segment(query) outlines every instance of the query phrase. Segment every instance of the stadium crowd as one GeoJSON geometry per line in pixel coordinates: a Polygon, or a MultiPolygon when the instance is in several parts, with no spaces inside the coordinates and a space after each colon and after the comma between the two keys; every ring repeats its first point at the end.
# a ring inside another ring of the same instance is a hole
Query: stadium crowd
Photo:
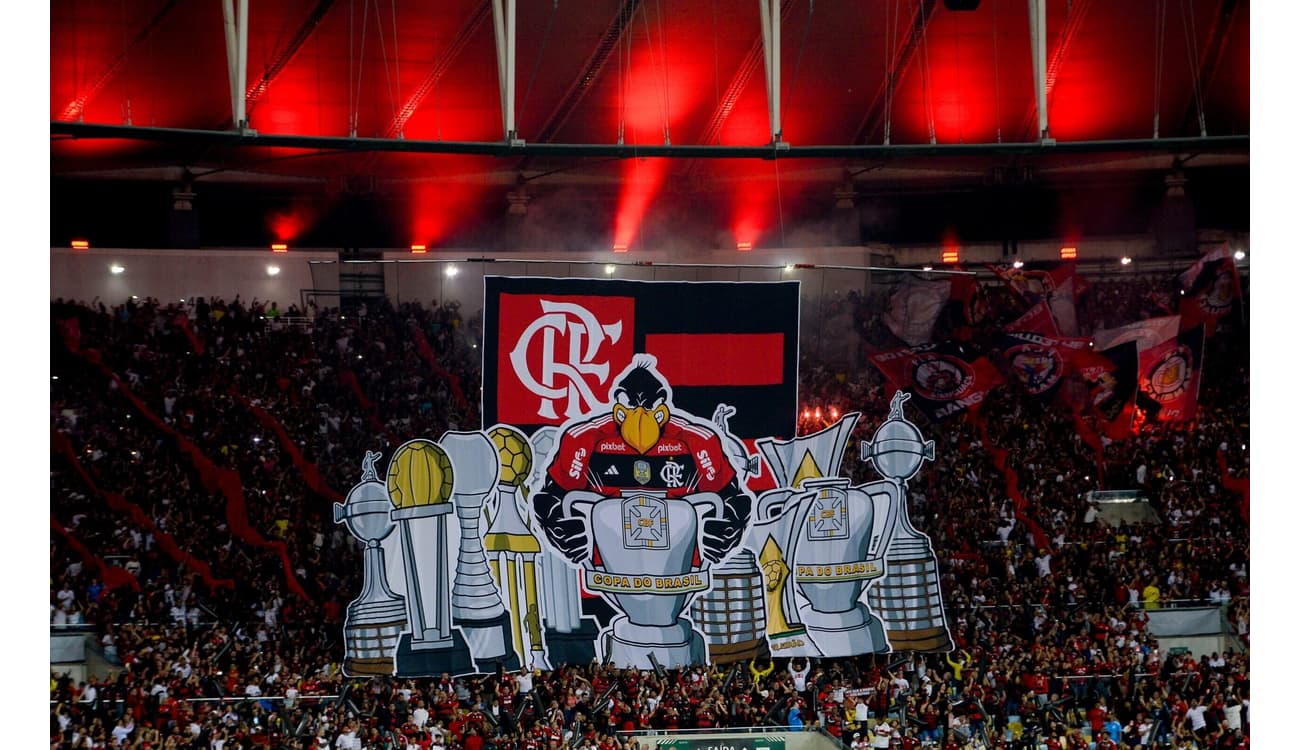
{"type": "MultiPolygon", "coordinates": [[[[1071,414],[1009,385],[994,391],[976,418],[960,417],[923,429],[938,442],[936,460],[910,485],[910,519],[934,541],[955,650],[947,654],[898,654],[819,661],[779,659],[656,674],[587,663],[464,678],[350,680],[341,674],[343,610],[361,588],[360,547],[331,516],[331,503],[358,481],[365,451],[477,423],[481,322],[452,303],[426,306],[373,300],[344,309],[283,309],[271,302],[198,298],[180,302],[53,302],[51,624],[92,632],[112,670],[80,680],[51,673],[51,748],[376,748],[452,750],[620,750],[633,747],[631,730],[767,726],[817,728],[853,750],[875,747],[1240,748],[1249,746],[1249,536],[1243,501],[1223,480],[1248,476],[1248,338],[1243,319],[1226,319],[1208,342],[1199,412],[1193,425],[1150,425],[1098,453],[1081,438],[1071,414]],[[1241,646],[1199,659],[1163,651],[1146,626],[1151,608],[1207,604],[1223,606],[1241,646]],[[1160,515],[1156,524],[1107,526],[1085,496],[1102,485],[1142,490],[1160,515]],[[1016,473],[1023,506],[1013,502],[997,452],[1016,473]]],[[[890,388],[872,367],[843,368],[806,357],[800,368],[802,402],[862,412],[859,435],[866,439],[887,414],[890,388]]],[[[1096,282],[1077,310],[1083,332],[1167,312],[1178,290],[1166,278],[1096,282]]],[[[900,346],[878,322],[885,297],[853,295],[844,309],[868,350],[900,346]]],[[[989,309],[1014,306],[1000,286],[989,284],[989,309]]],[[[844,469],[857,479],[870,479],[868,465],[846,459],[844,469]]]]}

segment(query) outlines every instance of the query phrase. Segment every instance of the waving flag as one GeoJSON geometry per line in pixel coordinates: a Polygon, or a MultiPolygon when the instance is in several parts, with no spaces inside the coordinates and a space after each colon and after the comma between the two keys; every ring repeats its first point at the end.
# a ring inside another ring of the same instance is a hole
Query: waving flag
{"type": "Polygon", "coordinates": [[[1180,307],[1183,329],[1188,330],[1204,324],[1206,336],[1213,336],[1217,322],[1232,311],[1234,302],[1241,298],[1240,281],[1231,249],[1224,243],[1201,258],[1179,278],[1185,291],[1180,307]]]}
{"type": "Polygon", "coordinates": [[[1094,337],[1097,348],[1105,351],[1125,343],[1136,343],[1138,355],[1139,388],[1149,406],[1147,418],[1164,422],[1185,421],[1194,418],[1199,389],[1205,333],[1205,326],[1180,331],[1182,321],[1179,316],[1167,316],[1142,321],[1118,328],[1098,331],[1094,337]]]}
{"type": "Polygon", "coordinates": [[[1062,335],[1073,336],[1078,334],[1076,302],[1086,287],[1076,275],[1074,263],[1027,264],[1019,268],[1004,264],[987,266],[1024,300],[1032,305],[1044,301],[1049,307],[1058,331],[1062,335]]]}
{"type": "Polygon", "coordinates": [[[1050,398],[1056,394],[1065,377],[1072,373],[1088,367],[1108,367],[1110,361],[1092,351],[1091,342],[1084,338],[1062,338],[1025,331],[1006,331],[1000,335],[999,341],[1003,359],[1009,372],[1030,394],[1050,398]]]}
{"type": "Polygon", "coordinates": [[[956,342],[950,341],[916,347],[899,349],[871,355],[869,359],[897,389],[905,390],[912,394],[913,400],[934,422],[977,407],[991,390],[1004,382],[996,367],[985,357],[976,355],[969,349],[956,342]]]}
{"type": "Polygon", "coordinates": [[[891,298],[890,306],[883,319],[889,330],[911,347],[931,341],[935,324],[951,295],[952,281],[946,278],[937,280],[924,279],[909,273],[891,298]]]}

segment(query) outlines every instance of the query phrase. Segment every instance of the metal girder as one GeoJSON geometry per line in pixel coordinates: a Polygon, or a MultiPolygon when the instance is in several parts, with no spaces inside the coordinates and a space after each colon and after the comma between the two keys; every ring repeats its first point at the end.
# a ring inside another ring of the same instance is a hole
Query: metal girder
{"type": "MultiPolygon", "coordinates": [[[[1199,61],[1199,78],[1202,102],[1209,90],[1227,45],[1227,40],[1236,17],[1236,12],[1240,4],[1237,0],[1223,0],[1209,36],[1209,41],[1199,61]]],[[[1182,123],[1184,133],[1195,125],[1199,126],[1199,132],[1205,133],[1205,125],[1200,119],[1194,91],[1187,105],[1182,123]]]]}
{"type": "Polygon", "coordinates": [[[280,51],[267,67],[256,83],[247,90],[245,98],[250,111],[255,104],[267,91],[312,35],[334,4],[336,0],[319,0],[316,5],[287,44],[280,51]]]}
{"type": "Polygon", "coordinates": [[[402,137],[404,127],[430,93],[436,88],[455,60],[491,15],[492,11],[491,0],[480,0],[449,46],[444,49],[425,76],[384,131],[386,138],[402,137]]]}
{"type": "Polygon", "coordinates": [[[878,127],[888,100],[902,78],[914,57],[917,49],[922,42],[926,27],[933,16],[939,0],[921,0],[913,17],[909,34],[904,46],[896,53],[892,65],[855,133],[852,143],[864,143],[875,134],[878,127]]]}
{"type": "Polygon", "coordinates": [[[578,75],[537,133],[536,140],[541,142],[550,141],[566,122],[595,81],[598,75],[631,23],[635,13],[643,0],[623,0],[614,19],[612,20],[578,75]]]}
{"type": "Polygon", "coordinates": [[[67,104],[59,116],[59,121],[74,121],[81,117],[87,104],[95,98],[117,75],[123,68],[130,55],[152,32],[158,28],[174,8],[179,4],[181,0],[166,0],[159,9],[135,35],[123,50],[100,76],[67,104]]]}
{"type": "Polygon", "coordinates": [[[773,159],[814,158],[876,159],[928,156],[1029,155],[1045,156],[1063,154],[1143,151],[1181,154],[1249,150],[1249,136],[1234,136],[1086,141],[968,144],[831,145],[797,146],[780,149],[771,146],[575,144],[533,143],[513,145],[501,142],[442,141],[261,134],[251,132],[134,127],[52,121],[51,135],[81,138],[118,139],[211,147],[288,148],[356,153],[383,152],[478,155],[507,158],[525,156],[591,158],[632,158],[647,157],[773,159]]]}
{"type": "MultiPolygon", "coordinates": [[[[1088,12],[1093,4],[1093,0],[1074,0],[1067,5],[1068,12],[1056,46],[1047,62],[1044,89],[1046,99],[1050,99],[1061,69],[1074,42],[1079,36],[1088,12]]],[[[1036,126],[1037,112],[1037,105],[1032,103],[1027,110],[1019,132],[1022,138],[1030,138],[1036,126]]]]}

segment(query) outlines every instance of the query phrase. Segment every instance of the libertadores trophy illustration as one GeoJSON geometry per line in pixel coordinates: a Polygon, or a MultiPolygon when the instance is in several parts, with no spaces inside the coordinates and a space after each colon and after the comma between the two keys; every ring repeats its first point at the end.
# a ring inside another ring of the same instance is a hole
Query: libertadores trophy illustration
{"type": "Polygon", "coordinates": [[[684,614],[692,597],[711,586],[709,567],[725,558],[739,542],[751,512],[752,498],[742,487],[714,424],[674,410],[670,386],[657,370],[655,358],[640,354],[614,382],[608,409],[567,424],[550,459],[543,485],[533,493],[533,512],[550,545],[583,570],[583,583],[588,590],[601,593],[617,613],[599,639],[599,657],[621,667],[648,669],[656,667],[677,668],[707,660],[704,639],[684,614]]]}
{"type": "Polygon", "coordinates": [[[450,459],[455,470],[452,497],[460,527],[460,539],[452,597],[453,622],[464,634],[477,668],[482,672],[494,671],[497,664],[511,671],[519,668],[519,658],[513,647],[512,628],[488,564],[479,526],[487,496],[496,488],[500,468],[498,451],[492,441],[482,431],[464,432],[451,431],[444,434],[439,443],[450,459]]]}
{"type": "Polygon", "coordinates": [[[498,587],[508,602],[514,636],[513,648],[523,664],[539,668],[549,668],[542,637],[539,592],[540,567],[537,560],[542,550],[540,543],[529,529],[519,508],[519,491],[528,479],[533,463],[532,447],[523,432],[506,425],[496,425],[487,432],[498,452],[500,464],[496,506],[484,543],[492,572],[498,587]]]}
{"type": "Polygon", "coordinates": [[[885,559],[888,575],[868,596],[873,608],[885,620],[888,637],[894,650],[948,651],[954,648],[944,612],[936,556],[929,538],[913,527],[907,512],[906,482],[918,473],[924,460],[934,460],[934,442],[924,440],[915,426],[903,417],[902,407],[911,395],[899,390],[893,399],[888,420],[878,428],[872,440],[861,444],[861,460],[873,462],[878,472],[895,483],[899,500],[897,517],[893,528],[888,530],[891,541],[885,559]]]}
{"type": "Polygon", "coordinates": [[[360,595],[348,606],[345,627],[345,650],[344,671],[347,676],[391,675],[393,671],[393,653],[407,621],[405,601],[388,588],[383,549],[379,543],[393,531],[394,525],[389,516],[392,508],[386,487],[379,479],[374,465],[381,453],[367,451],[363,464],[363,474],[360,482],[352,488],[343,504],[334,503],[334,523],[344,523],[352,535],[366,545],[363,555],[364,584],[360,595]]]}
{"type": "Polygon", "coordinates": [[[425,439],[416,439],[403,444],[394,452],[389,464],[387,490],[392,505],[391,518],[399,526],[401,558],[404,564],[405,586],[409,631],[401,635],[395,655],[395,671],[398,676],[436,676],[444,673],[463,674],[472,670],[470,651],[462,634],[452,627],[451,576],[449,568],[447,517],[453,510],[451,503],[454,475],[451,459],[440,445],[425,439]]]}

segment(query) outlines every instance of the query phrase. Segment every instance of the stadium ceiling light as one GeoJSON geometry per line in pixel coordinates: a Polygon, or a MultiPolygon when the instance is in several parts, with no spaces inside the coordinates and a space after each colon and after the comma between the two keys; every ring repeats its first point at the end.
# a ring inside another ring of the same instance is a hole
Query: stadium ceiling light
{"type": "Polygon", "coordinates": [[[735,248],[739,251],[744,252],[752,250],[753,243],[749,241],[738,241],[735,248]]]}
{"type": "Polygon", "coordinates": [[[628,252],[628,245],[625,243],[615,243],[613,246],[613,252],[618,253],[623,253],[628,252]]]}
{"type": "Polygon", "coordinates": [[[70,244],[72,249],[77,250],[85,250],[89,249],[89,242],[86,240],[77,239],[79,240],[72,240],[70,244]]]}
{"type": "Polygon", "coordinates": [[[616,270],[616,266],[612,264],[607,264],[604,269],[606,275],[613,275],[616,270]]]}
{"type": "Polygon", "coordinates": [[[448,265],[445,271],[445,275],[448,277],[453,277],[458,274],[459,270],[456,266],[452,265],[448,265]]]}
{"type": "Polygon", "coordinates": [[[1239,249],[1234,252],[1234,259],[1238,261],[1245,260],[1246,254],[1244,250],[1239,249]]]}
{"type": "Polygon", "coordinates": [[[928,264],[924,266],[923,266],[922,270],[927,272],[933,270],[933,266],[928,264]]]}
{"type": "Polygon", "coordinates": [[[275,276],[279,274],[281,270],[279,266],[275,265],[268,265],[266,269],[267,276],[275,276]]]}
{"type": "Polygon", "coordinates": [[[1126,266],[1132,264],[1132,258],[1128,256],[1121,257],[1120,263],[1126,266]]]}
{"type": "Polygon", "coordinates": [[[410,247],[411,252],[414,254],[423,254],[427,253],[427,245],[423,244],[412,244],[410,247]]]}
{"type": "Polygon", "coordinates": [[[126,270],[124,266],[115,263],[110,266],[110,272],[115,275],[120,275],[126,270]]]}
{"type": "Polygon", "coordinates": [[[1016,259],[1012,264],[1014,268],[1019,269],[1024,266],[1024,262],[1020,259],[1016,259]]]}
{"type": "Polygon", "coordinates": [[[278,253],[284,253],[288,252],[288,245],[284,243],[275,243],[271,245],[271,251],[278,253]]]}

